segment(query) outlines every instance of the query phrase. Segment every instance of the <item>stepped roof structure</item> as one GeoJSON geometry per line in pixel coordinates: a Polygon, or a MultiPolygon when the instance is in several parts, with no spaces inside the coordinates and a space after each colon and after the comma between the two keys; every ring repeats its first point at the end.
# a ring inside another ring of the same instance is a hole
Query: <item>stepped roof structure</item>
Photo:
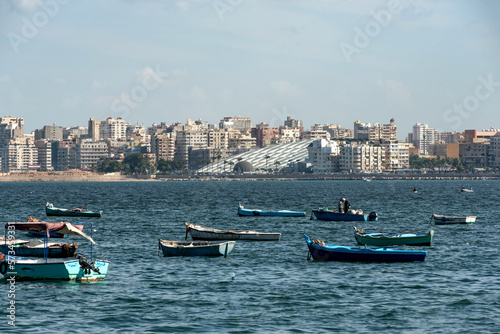
{"type": "Polygon", "coordinates": [[[315,140],[305,140],[302,141],[277,145],[256,149],[229,157],[216,162],[212,163],[197,170],[197,172],[203,172],[224,171],[224,166],[226,171],[233,170],[233,164],[229,166],[223,162],[231,162],[235,165],[239,162],[247,162],[256,169],[259,168],[274,168],[276,162],[280,162],[279,166],[283,167],[291,163],[304,162],[308,155],[307,147],[315,140]],[[269,158],[265,159],[267,155],[269,158]]]}

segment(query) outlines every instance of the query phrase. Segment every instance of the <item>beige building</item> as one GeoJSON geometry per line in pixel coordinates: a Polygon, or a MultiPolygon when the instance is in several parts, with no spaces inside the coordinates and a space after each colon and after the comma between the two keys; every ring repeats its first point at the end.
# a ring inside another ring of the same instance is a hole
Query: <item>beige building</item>
{"type": "Polygon", "coordinates": [[[339,157],[340,149],[336,141],[331,141],[324,139],[317,139],[312,142],[307,148],[308,153],[308,157],[305,162],[311,164],[313,173],[332,173],[338,171],[339,167],[339,157]]]}
{"type": "Polygon", "coordinates": [[[351,172],[372,171],[380,171],[384,169],[384,163],[383,148],[380,146],[375,146],[364,144],[351,143],[340,147],[339,167],[341,171],[351,172]]]}
{"type": "Polygon", "coordinates": [[[16,138],[18,139],[13,139],[8,142],[4,146],[0,148],[0,154],[2,162],[1,169],[2,172],[19,172],[28,171],[30,166],[38,165],[38,151],[32,138],[16,138]]]}
{"type": "Polygon", "coordinates": [[[97,163],[100,159],[104,159],[108,157],[108,146],[106,142],[94,142],[90,140],[83,140],[75,146],[75,161],[77,166],[73,166],[77,168],[91,169],[92,167],[97,165],[97,163]]]}
{"type": "Polygon", "coordinates": [[[52,163],[52,152],[51,141],[50,141],[46,139],[39,139],[41,140],[36,140],[34,144],[37,150],[38,159],[38,163],[40,166],[40,170],[53,170],[52,163]]]}
{"type": "Polygon", "coordinates": [[[393,141],[397,141],[397,128],[395,124],[395,120],[391,119],[389,124],[382,124],[376,123],[369,127],[368,130],[369,141],[375,143],[381,142],[380,143],[393,141]]]}
{"type": "Polygon", "coordinates": [[[380,145],[384,148],[384,166],[385,170],[390,170],[405,169],[409,168],[409,153],[410,143],[404,143],[395,141],[386,142],[380,145]]]}
{"type": "Polygon", "coordinates": [[[151,141],[151,150],[156,156],[156,160],[158,161],[162,159],[169,161],[173,160],[175,157],[175,138],[172,133],[162,133],[154,135],[151,141]]]}
{"type": "MultiPolygon", "coordinates": [[[[112,117],[108,117],[105,121],[101,121],[99,127],[99,140],[109,140],[107,139],[116,140],[126,140],[127,136],[127,125],[125,121],[120,117],[113,119],[112,117]]],[[[93,134],[92,137],[96,137],[93,134]]],[[[90,128],[89,133],[90,135],[90,128]]]]}
{"type": "Polygon", "coordinates": [[[176,157],[181,160],[188,161],[189,151],[191,149],[200,149],[208,147],[208,140],[207,131],[194,131],[189,130],[185,131],[178,131],[176,134],[176,140],[175,144],[176,150],[176,157]]]}

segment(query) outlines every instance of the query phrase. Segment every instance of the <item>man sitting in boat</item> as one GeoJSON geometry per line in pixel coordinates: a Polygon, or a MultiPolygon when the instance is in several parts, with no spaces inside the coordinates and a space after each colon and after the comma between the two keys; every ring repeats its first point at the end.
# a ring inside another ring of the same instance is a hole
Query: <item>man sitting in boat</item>
{"type": "Polygon", "coordinates": [[[344,213],[349,213],[349,211],[351,208],[351,206],[349,202],[344,198],[343,197],[344,207],[344,213]]]}

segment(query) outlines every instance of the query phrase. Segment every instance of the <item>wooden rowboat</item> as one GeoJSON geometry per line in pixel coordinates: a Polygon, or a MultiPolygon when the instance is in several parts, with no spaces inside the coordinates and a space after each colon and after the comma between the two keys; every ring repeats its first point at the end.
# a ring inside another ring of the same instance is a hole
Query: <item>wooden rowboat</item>
{"type": "Polygon", "coordinates": [[[433,214],[431,217],[431,221],[433,220],[436,225],[440,225],[459,224],[471,224],[475,223],[476,217],[477,216],[450,216],[433,214]]]}
{"type": "Polygon", "coordinates": [[[68,216],[91,217],[101,217],[102,215],[102,211],[95,212],[90,210],[88,210],[83,207],[79,207],[71,209],[67,209],[54,207],[51,203],[47,203],[46,208],[46,215],[49,216],[68,216]]]}
{"type": "Polygon", "coordinates": [[[401,250],[389,248],[380,248],[352,247],[327,244],[320,240],[315,239],[311,240],[304,233],[304,237],[308,246],[310,254],[314,260],[321,261],[341,261],[364,262],[399,262],[424,261],[427,253],[426,251],[416,250],[401,250]]]}
{"type": "Polygon", "coordinates": [[[232,251],[236,241],[215,242],[205,241],[172,241],[159,239],[159,247],[162,251],[164,256],[225,256],[232,251]]]}
{"type": "Polygon", "coordinates": [[[320,208],[312,210],[312,212],[316,219],[320,220],[335,221],[378,221],[378,214],[375,212],[370,212],[370,214],[354,213],[341,213],[334,210],[330,210],[325,208],[320,208]]]}
{"type": "Polygon", "coordinates": [[[240,204],[238,208],[238,215],[241,216],[269,216],[292,217],[303,217],[307,214],[306,213],[302,211],[280,210],[272,210],[250,209],[246,209],[240,204]]]}
{"type": "Polygon", "coordinates": [[[281,233],[271,233],[259,232],[250,230],[242,231],[238,231],[230,229],[228,230],[217,229],[206,227],[199,225],[189,223],[185,223],[186,227],[186,239],[189,232],[193,240],[243,240],[266,241],[279,241],[281,233]]]}
{"type": "Polygon", "coordinates": [[[376,233],[366,233],[362,230],[358,229],[354,227],[355,233],[354,231],[355,238],[358,244],[365,245],[378,246],[401,245],[430,246],[434,235],[434,231],[430,230],[429,232],[423,233],[421,231],[417,231],[398,233],[393,232],[387,233],[378,232],[376,233]]]}

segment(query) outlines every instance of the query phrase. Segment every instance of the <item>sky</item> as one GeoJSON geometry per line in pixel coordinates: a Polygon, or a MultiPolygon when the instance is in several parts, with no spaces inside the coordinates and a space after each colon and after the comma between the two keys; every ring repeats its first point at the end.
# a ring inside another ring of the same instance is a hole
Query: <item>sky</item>
{"type": "Polygon", "coordinates": [[[200,119],[216,125],[224,116],[250,116],[254,125],[264,121],[272,126],[281,126],[287,115],[303,121],[306,129],[315,124],[336,124],[352,129],[355,121],[387,124],[392,117],[396,120],[399,139],[404,140],[415,123],[424,123],[440,131],[461,131],[468,129],[500,128],[500,2],[491,0],[410,1],[286,0],[189,0],[168,1],[110,0],[9,0],[0,2],[0,116],[24,117],[25,133],[53,124],[65,127],[87,125],[90,117],[101,120],[120,117],[132,124],[174,123],[200,119]]]}

